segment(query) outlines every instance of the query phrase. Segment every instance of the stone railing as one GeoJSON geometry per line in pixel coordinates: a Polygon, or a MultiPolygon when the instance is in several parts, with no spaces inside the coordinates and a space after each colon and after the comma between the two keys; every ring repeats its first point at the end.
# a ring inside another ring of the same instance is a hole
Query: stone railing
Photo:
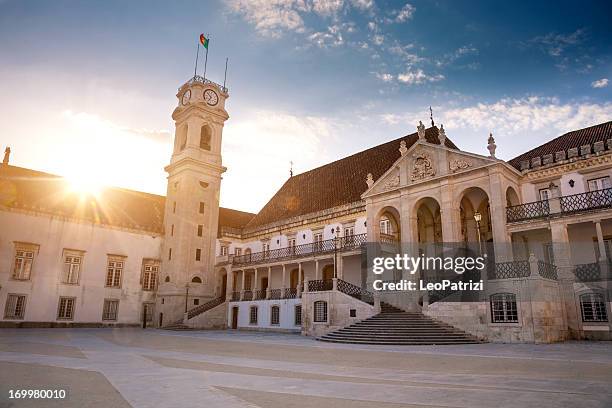
{"type": "Polygon", "coordinates": [[[554,280],[558,280],[558,276],[557,269],[556,265],[542,261],[538,260],[538,272],[541,277],[548,279],[554,280]]]}
{"type": "Polygon", "coordinates": [[[506,208],[506,214],[507,222],[515,222],[546,217],[550,214],[549,202],[546,200],[541,201],[537,201],[509,207],[506,208]]]}
{"type": "Polygon", "coordinates": [[[308,283],[308,291],[312,292],[319,291],[329,291],[333,289],[333,282],[332,278],[327,280],[309,280],[308,283]]]}
{"type": "Polygon", "coordinates": [[[234,266],[239,266],[272,262],[288,259],[292,259],[326,253],[332,253],[335,251],[347,251],[360,249],[367,239],[367,234],[358,234],[354,235],[305,244],[248,254],[233,257],[232,262],[234,266]]]}
{"type": "Polygon", "coordinates": [[[207,311],[225,302],[225,296],[219,297],[208,302],[191,309],[187,313],[187,319],[190,319],[207,311]]]}
{"type": "Polygon", "coordinates": [[[606,261],[582,264],[575,265],[574,273],[577,281],[582,282],[594,282],[599,281],[612,280],[612,260],[608,260],[606,261]]]}
{"type": "Polygon", "coordinates": [[[196,75],[195,76],[191,78],[188,82],[188,83],[192,83],[211,84],[217,86],[220,90],[222,92],[225,94],[229,93],[228,92],[228,88],[219,84],[216,83],[202,76],[196,75]]]}

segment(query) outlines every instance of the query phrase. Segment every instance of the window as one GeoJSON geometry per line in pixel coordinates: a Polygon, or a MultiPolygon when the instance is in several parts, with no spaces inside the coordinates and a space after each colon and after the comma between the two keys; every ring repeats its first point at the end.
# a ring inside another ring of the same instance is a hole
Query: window
{"type": "Polygon", "coordinates": [[[588,187],[589,191],[594,191],[612,188],[612,186],[609,175],[605,177],[602,177],[594,179],[588,180],[588,187]]]}
{"type": "Polygon", "coordinates": [[[117,320],[119,300],[111,299],[105,299],[104,302],[103,309],[102,320],[113,320],[111,321],[117,320]]]}
{"type": "Polygon", "coordinates": [[[314,302],[314,322],[327,322],[327,302],[323,301],[318,301],[314,302]]]}
{"type": "Polygon", "coordinates": [[[280,323],[280,307],[277,305],[273,305],[271,308],[271,325],[279,325],[280,323]]]}
{"type": "Polygon", "coordinates": [[[211,144],[210,146],[211,138],[211,132],[212,134],[210,127],[207,125],[205,125],[201,127],[200,141],[200,148],[206,150],[210,151],[211,149],[211,144]]]}
{"type": "Polygon", "coordinates": [[[26,296],[17,294],[9,294],[6,301],[4,317],[6,319],[23,319],[25,314],[26,296]]]}
{"type": "Polygon", "coordinates": [[[157,283],[157,278],[159,270],[159,265],[152,263],[145,263],[143,269],[143,275],[142,282],[143,290],[148,291],[155,290],[157,283]]]}
{"type": "Polygon", "coordinates": [[[544,256],[545,262],[549,263],[550,264],[554,264],[554,248],[552,243],[544,243],[543,246],[544,256]]]}
{"type": "Polygon", "coordinates": [[[492,322],[497,323],[507,323],[518,322],[518,316],[516,298],[515,294],[505,293],[498,294],[491,295],[491,308],[492,322]]]}
{"type": "Polygon", "coordinates": [[[541,202],[542,201],[549,200],[551,197],[552,199],[552,192],[550,188],[544,188],[539,190],[539,194],[541,202]]]}
{"type": "Polygon", "coordinates": [[[258,309],[256,306],[252,306],[250,307],[249,320],[249,324],[257,324],[258,318],[258,309]]]}
{"type": "Polygon", "coordinates": [[[165,282],[168,283],[170,282],[170,277],[168,276],[165,277],[165,282]]]}
{"type": "Polygon", "coordinates": [[[323,234],[321,233],[316,233],[313,235],[314,245],[315,251],[323,249],[322,248],[323,234]]]}
{"type": "Polygon", "coordinates": [[[598,293],[588,293],[580,296],[580,301],[582,316],[582,320],[585,322],[604,322],[608,321],[607,315],[606,304],[602,295],[598,293]]]}
{"type": "Polygon", "coordinates": [[[202,283],[202,281],[200,277],[196,276],[192,278],[191,282],[194,283],[202,283]]]}
{"type": "Polygon", "coordinates": [[[109,257],[107,262],[107,266],[106,287],[112,287],[121,288],[121,277],[124,265],[124,261],[123,258],[109,257]]]}
{"type": "Polygon", "coordinates": [[[200,261],[201,259],[201,249],[199,248],[196,249],[195,259],[196,261],[200,261]]]}
{"type": "Polygon", "coordinates": [[[172,224],[171,227],[171,236],[174,236],[174,224],[172,224]]]}
{"type": "Polygon", "coordinates": [[[246,274],[245,277],[245,290],[250,290],[251,288],[252,279],[251,274],[246,274]]]}
{"type": "Polygon", "coordinates": [[[83,257],[83,253],[74,251],[64,251],[64,269],[62,279],[62,283],[69,284],[79,284],[79,278],[83,257]]]}
{"type": "Polygon", "coordinates": [[[197,235],[198,237],[202,237],[203,235],[203,225],[198,225],[197,230],[197,235]]]}
{"type": "Polygon", "coordinates": [[[290,249],[290,253],[295,253],[296,242],[296,238],[289,238],[288,241],[288,245],[290,249]]]}
{"type": "Polygon", "coordinates": [[[172,258],[172,248],[169,248],[168,255],[168,260],[170,261],[172,258]]]}
{"type": "Polygon", "coordinates": [[[195,299],[193,299],[193,305],[195,306],[199,305],[199,299],[197,298],[195,299]]]}
{"type": "Polygon", "coordinates": [[[234,251],[234,255],[236,256],[240,256],[242,253],[242,249],[240,248],[235,248],[234,251]]]}
{"type": "Polygon", "coordinates": [[[58,312],[57,319],[60,320],[72,320],[74,317],[75,297],[60,297],[58,308],[58,312]]]}
{"type": "Polygon", "coordinates": [[[199,205],[199,212],[200,214],[204,214],[205,207],[205,203],[204,202],[200,202],[199,205]]]}
{"type": "Polygon", "coordinates": [[[382,234],[391,235],[391,224],[389,219],[387,218],[382,218],[380,221],[380,233],[382,234]]]}
{"type": "Polygon", "coordinates": [[[16,247],[14,266],[12,278],[18,280],[28,280],[30,279],[34,256],[34,248],[28,248],[16,247]]]}
{"type": "Polygon", "coordinates": [[[357,316],[356,311],[356,309],[350,309],[349,312],[349,316],[354,318],[355,317],[357,316]]]}
{"type": "Polygon", "coordinates": [[[295,305],[294,312],[295,310],[294,321],[294,325],[297,326],[301,326],[302,324],[302,306],[300,305],[295,305]]]}
{"type": "Polygon", "coordinates": [[[228,255],[228,246],[224,245],[223,244],[220,248],[220,254],[221,256],[225,256],[228,255]]]}
{"type": "Polygon", "coordinates": [[[355,238],[354,235],[354,227],[348,227],[344,229],[344,237],[345,245],[354,245],[355,238]]]}
{"type": "Polygon", "coordinates": [[[263,256],[265,257],[269,257],[270,253],[270,244],[268,243],[263,243],[263,256]]]}

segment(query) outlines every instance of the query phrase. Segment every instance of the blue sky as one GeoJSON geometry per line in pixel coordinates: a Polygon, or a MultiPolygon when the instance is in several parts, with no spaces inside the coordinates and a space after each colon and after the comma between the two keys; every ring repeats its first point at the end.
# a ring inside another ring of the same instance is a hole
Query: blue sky
{"type": "Polygon", "coordinates": [[[104,183],[163,194],[166,186],[163,165],[168,164],[174,127],[170,115],[176,103],[176,89],[192,75],[197,37],[202,32],[211,34],[208,77],[221,83],[226,55],[230,59],[228,76],[230,117],[224,133],[224,164],[229,168],[223,180],[222,205],[256,212],[286,180],[291,160],[297,173],[414,131],[419,119],[427,123],[429,106],[433,106],[435,123],[444,123],[448,135],[463,149],[485,154],[488,132],[494,132],[500,157],[508,159],[563,132],[612,119],[612,35],[610,2],[496,2],[341,0],[248,0],[159,2],[115,1],[95,2],[3,0],[0,4],[0,104],[3,113],[0,128],[1,142],[13,148],[12,163],[68,176],[78,174],[104,183]]]}

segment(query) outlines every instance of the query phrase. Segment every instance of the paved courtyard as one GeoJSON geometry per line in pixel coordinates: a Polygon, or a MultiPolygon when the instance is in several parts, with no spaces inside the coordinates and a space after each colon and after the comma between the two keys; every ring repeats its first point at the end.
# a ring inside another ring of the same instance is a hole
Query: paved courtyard
{"type": "Polygon", "coordinates": [[[174,332],[151,329],[1,329],[0,334],[0,407],[267,407],[397,408],[402,407],[497,407],[612,407],[612,343],[569,343],[548,345],[494,344],[451,346],[412,346],[402,347],[337,345],[319,342],[297,335],[247,332],[208,331],[174,332]],[[8,398],[10,389],[65,389],[68,395],[65,400],[17,400],[8,398]]]}

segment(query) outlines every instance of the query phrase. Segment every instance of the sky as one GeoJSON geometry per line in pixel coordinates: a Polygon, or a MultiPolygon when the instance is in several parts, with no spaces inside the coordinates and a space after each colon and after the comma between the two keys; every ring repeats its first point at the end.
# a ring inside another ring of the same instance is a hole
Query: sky
{"type": "Polygon", "coordinates": [[[498,2],[480,1],[284,0],[154,1],[68,1],[0,0],[0,144],[12,147],[11,164],[84,180],[165,195],[167,176],[163,169],[170,159],[174,129],[171,113],[177,105],[176,91],[193,75],[197,41],[200,32],[211,37],[206,78],[222,83],[226,56],[229,60],[227,83],[230,96],[226,105],[230,117],[223,132],[223,163],[228,169],[222,180],[221,206],[257,212],[289,177],[290,161],[296,174],[416,131],[419,119],[428,124],[431,105],[435,123],[444,125],[447,134],[461,149],[485,155],[489,132],[496,138],[498,158],[509,159],[568,131],[612,120],[612,4],[608,1],[565,2],[529,1],[498,2]]]}

